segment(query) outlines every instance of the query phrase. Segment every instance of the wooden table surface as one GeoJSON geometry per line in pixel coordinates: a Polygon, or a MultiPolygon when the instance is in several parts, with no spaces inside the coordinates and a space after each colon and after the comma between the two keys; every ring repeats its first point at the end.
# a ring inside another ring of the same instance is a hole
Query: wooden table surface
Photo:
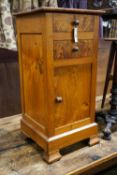
{"type": "Polygon", "coordinates": [[[39,147],[34,143],[30,141],[26,140],[25,136],[21,133],[20,128],[20,121],[21,117],[19,114],[18,116],[14,116],[6,118],[0,119],[0,175],[56,175],[65,175],[90,174],[90,175],[95,172],[96,172],[100,169],[102,169],[110,164],[117,164],[117,131],[113,132],[111,141],[105,141],[101,139],[101,140],[100,144],[98,144],[92,147],[88,147],[86,143],[87,142],[80,142],[68,147],[61,150],[61,154],[63,155],[62,159],[59,161],[49,165],[45,162],[42,160],[41,155],[43,152],[41,148],[39,147]]]}

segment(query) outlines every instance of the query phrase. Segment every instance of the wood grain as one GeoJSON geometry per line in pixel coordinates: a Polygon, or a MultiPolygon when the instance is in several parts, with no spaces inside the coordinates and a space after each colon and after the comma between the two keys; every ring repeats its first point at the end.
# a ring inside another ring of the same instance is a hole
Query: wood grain
{"type": "Polygon", "coordinates": [[[90,114],[89,115],[90,107],[90,96],[91,92],[90,88],[91,76],[91,66],[90,64],[88,65],[84,65],[68,67],[59,68],[55,69],[54,78],[55,79],[54,83],[55,93],[55,98],[56,96],[60,96],[63,98],[63,102],[60,104],[56,104],[54,108],[55,123],[55,127],[57,127],[71,123],[88,118],[90,114]],[[87,85],[87,88],[85,89],[81,87],[86,87],[87,85]]]}
{"type": "Polygon", "coordinates": [[[88,57],[92,57],[94,52],[93,51],[93,44],[92,40],[79,40],[78,47],[79,47],[79,51],[75,52],[73,50],[74,43],[71,41],[68,40],[64,41],[60,40],[58,41],[54,41],[54,57],[56,60],[63,59],[69,59],[73,58],[73,59],[77,58],[88,57]]]}
{"type": "Polygon", "coordinates": [[[63,14],[55,14],[53,17],[53,32],[66,32],[64,33],[68,32],[72,32],[71,31],[73,28],[73,23],[75,19],[78,19],[79,20],[79,24],[78,28],[79,32],[93,32],[94,30],[94,25],[95,21],[93,16],[89,15],[85,15],[85,14],[84,12],[83,17],[82,19],[82,15],[76,15],[78,14],[74,15],[68,14],[67,15],[63,14]]]}
{"type": "Polygon", "coordinates": [[[42,55],[42,36],[40,35],[26,34],[28,35],[22,35],[21,40],[22,53],[22,58],[23,78],[23,88],[24,92],[23,93],[24,97],[24,101],[25,105],[24,104],[25,115],[29,116],[30,118],[34,120],[38,123],[44,127],[45,125],[45,100],[44,89],[45,91],[44,78],[44,73],[45,69],[44,66],[44,61],[42,55]],[[39,88],[38,86],[39,83],[39,88]]]}

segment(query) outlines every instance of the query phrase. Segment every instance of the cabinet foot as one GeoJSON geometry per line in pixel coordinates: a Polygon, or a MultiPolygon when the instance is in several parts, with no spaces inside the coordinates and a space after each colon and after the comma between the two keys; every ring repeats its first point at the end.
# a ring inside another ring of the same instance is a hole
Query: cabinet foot
{"type": "Polygon", "coordinates": [[[62,156],[61,155],[58,150],[57,151],[47,152],[49,153],[45,152],[44,151],[43,159],[48,163],[52,163],[61,159],[62,156]]]}
{"type": "Polygon", "coordinates": [[[92,146],[97,144],[101,141],[100,140],[98,136],[92,136],[89,140],[89,144],[88,142],[89,146],[92,146]]]}

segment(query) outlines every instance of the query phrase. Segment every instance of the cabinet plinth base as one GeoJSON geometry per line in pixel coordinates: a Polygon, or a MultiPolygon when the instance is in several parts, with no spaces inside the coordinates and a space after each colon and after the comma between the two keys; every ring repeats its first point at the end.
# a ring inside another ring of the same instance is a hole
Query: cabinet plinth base
{"type": "Polygon", "coordinates": [[[98,134],[98,130],[97,125],[96,123],[92,123],[85,126],[68,131],[61,134],[50,137],[48,137],[39,131],[37,127],[35,130],[35,126],[34,128],[33,123],[29,123],[28,120],[22,119],[21,122],[21,128],[24,134],[26,135],[36,142],[37,144],[43,148],[44,152],[44,157],[43,155],[44,160],[45,160],[49,163],[55,162],[61,158],[61,156],[59,152],[60,149],[75,143],[82,140],[90,138],[88,139],[90,139],[89,143],[91,147],[93,145],[100,142],[97,136],[98,134]]]}

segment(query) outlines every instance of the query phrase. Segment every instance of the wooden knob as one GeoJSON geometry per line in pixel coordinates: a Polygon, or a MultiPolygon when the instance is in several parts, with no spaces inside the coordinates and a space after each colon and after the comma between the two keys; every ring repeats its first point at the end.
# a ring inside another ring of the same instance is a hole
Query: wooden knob
{"type": "Polygon", "coordinates": [[[57,104],[58,103],[60,103],[64,100],[63,99],[61,96],[57,96],[55,100],[57,104]]]}
{"type": "Polygon", "coordinates": [[[73,49],[74,52],[79,51],[79,50],[78,46],[74,46],[73,49]]]}
{"type": "Polygon", "coordinates": [[[79,20],[76,19],[74,22],[74,25],[78,26],[79,24],[79,20]]]}

